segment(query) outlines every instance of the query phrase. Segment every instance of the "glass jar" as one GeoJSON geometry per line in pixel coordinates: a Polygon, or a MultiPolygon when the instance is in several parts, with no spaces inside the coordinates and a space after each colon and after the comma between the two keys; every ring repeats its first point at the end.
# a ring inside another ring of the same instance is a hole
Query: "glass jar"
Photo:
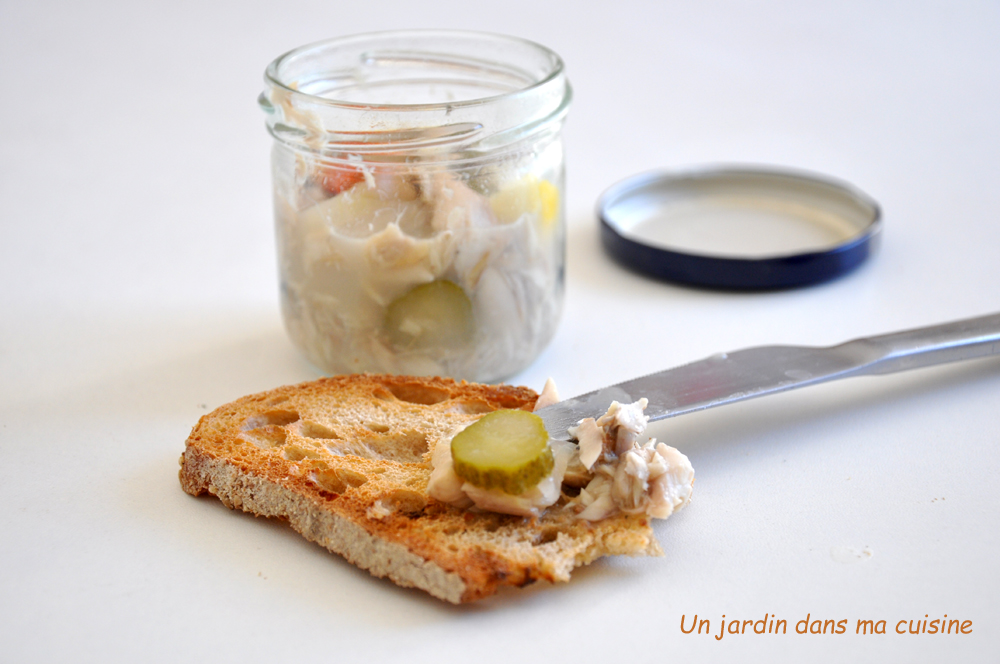
{"type": "Polygon", "coordinates": [[[563,302],[565,253],[563,125],[572,94],[559,57],[549,49],[521,39],[482,33],[420,30],[349,36],[302,47],[277,58],[266,70],[266,88],[259,100],[274,139],[272,166],[282,309],[286,328],[295,345],[321,370],[330,374],[365,372],[447,376],[484,382],[500,380],[528,366],[553,337],[563,302]]]}

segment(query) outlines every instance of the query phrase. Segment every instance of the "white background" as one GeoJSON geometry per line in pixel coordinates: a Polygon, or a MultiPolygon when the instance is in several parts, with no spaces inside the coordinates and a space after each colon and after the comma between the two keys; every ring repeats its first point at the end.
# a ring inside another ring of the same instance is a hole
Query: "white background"
{"type": "Polygon", "coordinates": [[[286,528],[181,492],[176,465],[189,429],[202,414],[241,395],[316,377],[287,341],[279,319],[268,171],[269,138],[255,101],[267,62],[295,46],[331,36],[390,28],[453,27],[517,34],[546,44],[564,56],[576,94],[567,129],[569,253],[567,306],[556,338],[534,366],[510,381],[538,388],[551,374],[567,396],[721,351],[769,343],[818,344],[1000,311],[1000,6],[995,2],[580,2],[186,2],[0,2],[0,579],[0,660],[12,662],[275,661],[674,661],[991,661],[1000,649],[1000,491],[994,478],[1000,463],[1000,358],[838,383],[670,420],[653,432],[690,455],[698,476],[693,504],[656,528],[666,558],[605,560],[578,571],[569,585],[531,587],[460,609],[372,578],[286,528]],[[848,180],[880,201],[885,213],[884,243],[876,258],[845,279],[809,289],[761,294],[710,293],[646,280],[611,263],[600,249],[592,205],[605,186],[639,171],[719,162],[752,162],[804,168],[848,180]],[[778,618],[849,619],[845,635],[684,635],[680,617],[712,620],[778,618]],[[895,635],[894,624],[926,616],[972,620],[968,636],[895,635]],[[858,618],[887,619],[890,635],[856,636],[858,618]]]}

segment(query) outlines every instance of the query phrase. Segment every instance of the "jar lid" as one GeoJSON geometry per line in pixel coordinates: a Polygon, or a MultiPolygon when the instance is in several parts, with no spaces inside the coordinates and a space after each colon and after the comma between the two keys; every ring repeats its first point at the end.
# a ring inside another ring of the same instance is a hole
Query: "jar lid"
{"type": "Polygon", "coordinates": [[[757,166],[749,167],[711,167],[675,173],[653,172],[633,176],[609,188],[597,202],[604,250],[627,267],[666,280],[711,288],[749,290],[792,288],[824,282],[853,270],[873,253],[881,228],[881,213],[877,202],[849,184],[809,173],[757,166]]]}

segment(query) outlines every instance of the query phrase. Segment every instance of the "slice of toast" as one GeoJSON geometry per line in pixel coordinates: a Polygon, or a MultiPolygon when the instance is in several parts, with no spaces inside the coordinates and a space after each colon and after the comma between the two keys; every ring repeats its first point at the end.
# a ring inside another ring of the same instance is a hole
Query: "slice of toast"
{"type": "Polygon", "coordinates": [[[537,519],[455,508],[427,496],[431,454],[437,444],[448,444],[456,429],[490,411],[502,408],[531,410],[538,395],[528,388],[460,383],[448,379],[374,375],[355,375],[327,378],[244,397],[201,418],[188,439],[179,464],[182,489],[193,495],[212,493],[228,506],[263,516],[285,518],[296,531],[379,577],[387,577],[400,586],[416,587],[449,602],[462,603],[490,596],[502,585],[524,586],[536,580],[567,581],[573,569],[606,555],[663,555],[646,517],[621,514],[593,523],[577,519],[565,496],[537,519]]]}

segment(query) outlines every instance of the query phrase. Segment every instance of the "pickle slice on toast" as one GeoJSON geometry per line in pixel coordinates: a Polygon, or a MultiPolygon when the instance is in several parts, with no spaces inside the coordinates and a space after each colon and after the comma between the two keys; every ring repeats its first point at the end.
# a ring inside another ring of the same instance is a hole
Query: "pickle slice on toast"
{"type": "Polygon", "coordinates": [[[454,470],[461,478],[474,485],[486,489],[499,489],[511,495],[518,495],[536,485],[553,470],[554,462],[548,434],[540,417],[523,410],[498,410],[484,416],[455,436],[451,444],[454,470]]]}
{"type": "Polygon", "coordinates": [[[421,349],[464,346],[472,341],[474,334],[474,326],[471,302],[461,287],[449,280],[439,280],[417,286],[390,304],[385,315],[384,330],[393,346],[400,349],[421,349]]]}

